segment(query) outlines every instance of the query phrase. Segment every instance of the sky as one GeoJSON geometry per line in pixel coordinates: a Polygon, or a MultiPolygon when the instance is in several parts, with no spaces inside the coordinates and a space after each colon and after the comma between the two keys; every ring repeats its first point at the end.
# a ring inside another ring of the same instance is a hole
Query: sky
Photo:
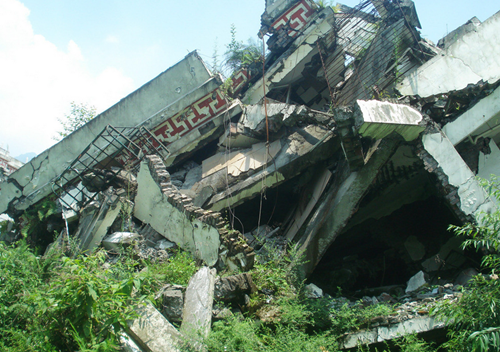
{"type": "MultiPolygon", "coordinates": [[[[207,63],[211,65],[215,47],[220,57],[231,39],[230,32],[231,24],[235,23],[237,40],[246,41],[255,37],[260,27],[260,18],[265,6],[265,0],[190,0],[182,1],[162,0],[0,0],[0,146],[7,148],[13,156],[31,152],[40,153],[56,142],[52,139],[60,128],[58,120],[69,114],[72,102],[88,104],[96,107],[99,114],[182,59],[189,52],[196,49],[207,63]]],[[[500,10],[500,3],[496,0],[414,0],[422,26],[421,35],[435,42],[474,16],[483,21],[500,10]]],[[[360,0],[344,0],[344,4],[351,6],[358,4],[360,0]]]]}

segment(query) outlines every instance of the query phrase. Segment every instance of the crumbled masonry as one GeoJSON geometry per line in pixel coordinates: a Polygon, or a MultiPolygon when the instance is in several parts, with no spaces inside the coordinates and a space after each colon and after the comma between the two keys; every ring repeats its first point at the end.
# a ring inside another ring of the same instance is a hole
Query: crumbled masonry
{"type": "MultiPolygon", "coordinates": [[[[179,248],[190,252],[202,267],[187,287],[165,286],[157,295],[163,306],[158,311],[150,305],[136,308],[140,316],[130,323],[122,338],[130,350],[155,351],[181,351],[179,342],[208,335],[212,321],[240,312],[257,290],[248,271],[259,261],[296,245],[306,257],[297,274],[306,281],[308,298],[330,298],[330,305],[387,302],[400,303],[400,312],[382,321],[373,321],[364,330],[344,336],[343,347],[350,350],[361,343],[376,346],[401,334],[442,335],[445,326],[428,316],[428,306],[445,299],[456,300],[459,289],[476,273],[478,258],[460,248],[461,243],[446,230],[449,224],[480,221],[482,214],[498,209],[476,179],[500,173],[500,49],[496,35],[500,30],[500,12],[482,23],[475,17],[435,44],[420,36],[420,25],[414,1],[363,0],[356,6],[321,7],[312,0],[266,0],[258,36],[265,39],[268,51],[264,60],[244,65],[227,80],[219,74],[211,72],[196,52],[189,53],[185,58],[29,162],[0,173],[0,211],[23,225],[22,213],[54,198],[58,204],[57,215],[47,218],[47,230],[38,240],[46,247],[56,230],[60,237],[52,246],[76,243],[83,252],[91,252],[101,245],[112,255],[131,245],[138,258],[163,261],[179,248]],[[330,297],[340,287],[348,298],[334,299],[330,297]],[[220,273],[244,272],[221,278],[220,273]],[[171,323],[181,324],[180,332],[171,323]]],[[[257,314],[264,323],[275,318],[274,309],[263,307],[257,314]]],[[[0,235],[0,240],[14,241],[19,234],[11,231],[0,235]]],[[[261,292],[272,300],[272,293],[261,292]]]]}

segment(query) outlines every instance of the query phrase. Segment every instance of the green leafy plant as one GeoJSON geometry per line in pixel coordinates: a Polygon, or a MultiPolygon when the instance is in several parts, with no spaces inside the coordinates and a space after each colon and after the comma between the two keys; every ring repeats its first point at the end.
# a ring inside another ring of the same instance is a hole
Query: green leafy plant
{"type": "Polygon", "coordinates": [[[71,102],[71,112],[62,119],[58,119],[61,125],[62,131],[56,131],[57,135],[52,138],[57,141],[58,141],[66,137],[74,131],[86,124],[96,116],[96,108],[93,106],[81,103],[82,104],[78,104],[74,102],[71,102]]]}
{"type": "MultiPolygon", "coordinates": [[[[432,313],[449,324],[451,329],[449,335],[450,339],[444,346],[450,350],[457,351],[497,351],[500,347],[500,315],[497,310],[500,305],[500,282],[497,272],[500,266],[500,258],[498,250],[500,246],[499,232],[500,228],[500,210],[489,213],[483,213],[477,224],[468,223],[462,226],[452,226],[448,227],[458,236],[464,237],[463,248],[473,248],[484,253],[481,267],[488,275],[477,275],[469,283],[461,298],[454,304],[442,304],[437,306],[432,313]]],[[[496,177],[492,177],[491,181],[482,181],[482,185],[489,191],[490,195],[500,201],[500,186],[496,177]]]]}
{"type": "Polygon", "coordinates": [[[231,36],[231,42],[226,45],[225,59],[224,66],[231,70],[233,72],[237,71],[242,68],[254,63],[262,63],[263,58],[261,53],[263,52],[262,47],[257,44],[250,39],[247,45],[236,39],[236,28],[233,23],[230,30],[231,36]]]}

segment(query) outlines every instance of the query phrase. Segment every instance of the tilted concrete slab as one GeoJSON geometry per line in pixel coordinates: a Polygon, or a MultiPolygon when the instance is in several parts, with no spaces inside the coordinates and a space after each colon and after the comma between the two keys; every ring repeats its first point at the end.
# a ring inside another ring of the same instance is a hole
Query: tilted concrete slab
{"type": "Polygon", "coordinates": [[[478,26],[475,30],[465,34],[450,45],[439,55],[435,57],[408,75],[397,87],[402,95],[417,95],[421,97],[427,97],[463,89],[470,84],[475,84],[481,81],[495,84],[500,78],[500,46],[498,45],[497,34],[500,30],[500,11],[478,26]]]}
{"type": "MultiPolygon", "coordinates": [[[[167,189],[162,189],[159,182],[155,181],[156,171],[153,159],[147,159],[141,163],[141,167],[138,176],[138,191],[135,199],[134,216],[143,222],[148,224],[154,229],[169,240],[174,242],[181,247],[191,252],[195,257],[203,260],[210,266],[215,265],[218,259],[219,247],[221,245],[218,229],[200,220],[193,217],[182,207],[174,206],[169,199],[169,195],[166,193],[167,189]]],[[[179,203],[184,202],[188,204],[192,201],[186,197],[182,200],[179,194],[179,203]]],[[[165,172],[166,176],[164,181],[165,185],[172,187],[168,182],[170,176],[165,172]]],[[[197,210],[193,206],[193,213],[197,210]]],[[[177,196],[172,193],[172,197],[177,196]]]]}
{"type": "Polygon", "coordinates": [[[202,187],[206,185],[213,185],[220,184],[221,188],[216,190],[219,192],[213,196],[207,204],[206,208],[217,211],[225,208],[229,206],[235,206],[258,195],[264,187],[274,187],[291,178],[297,175],[303,170],[313,164],[326,159],[334,153],[339,147],[339,141],[333,137],[331,130],[322,126],[311,125],[301,128],[295,128],[285,139],[280,141],[281,147],[274,160],[269,160],[266,168],[259,171],[245,179],[233,179],[227,188],[227,184],[217,181],[218,178],[225,177],[226,169],[223,169],[198,182],[194,187],[202,187]]]}
{"type": "Polygon", "coordinates": [[[212,309],[214,297],[214,289],[215,285],[216,269],[211,269],[207,267],[202,267],[198,272],[193,275],[190,280],[185,294],[182,325],[180,331],[188,336],[199,337],[206,337],[210,331],[212,316],[212,309]]]}
{"type": "Polygon", "coordinates": [[[187,56],[181,61],[110,108],[97,116],[88,123],[74,132],[52,147],[43,152],[10,176],[7,182],[2,183],[0,187],[0,213],[5,212],[10,204],[13,210],[24,210],[30,205],[47,196],[51,191],[51,184],[55,177],[61,174],[65,169],[89,144],[108,124],[117,127],[129,127],[138,125],[167,106],[173,104],[181,98],[198,87],[211,78],[210,73],[199,56],[194,52],[187,56]]]}
{"type": "Polygon", "coordinates": [[[425,130],[425,126],[421,113],[409,106],[374,100],[364,101],[358,99],[357,105],[362,113],[357,116],[356,123],[359,127],[358,133],[364,137],[369,137],[376,140],[384,138],[394,132],[398,133],[407,141],[415,140],[421,132],[425,130]]]}

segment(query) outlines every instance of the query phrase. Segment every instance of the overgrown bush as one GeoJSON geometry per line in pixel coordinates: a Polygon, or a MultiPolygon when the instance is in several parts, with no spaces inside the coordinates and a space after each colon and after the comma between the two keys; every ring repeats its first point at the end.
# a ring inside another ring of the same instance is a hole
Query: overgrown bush
{"type": "MultiPolygon", "coordinates": [[[[500,247],[500,210],[489,213],[483,213],[478,225],[469,223],[463,226],[450,226],[457,236],[464,237],[463,248],[473,248],[484,253],[482,264],[484,273],[474,277],[469,283],[461,298],[454,304],[442,304],[436,307],[433,313],[450,324],[449,340],[444,347],[451,351],[500,351],[500,281],[497,274],[500,267],[500,256],[498,251],[500,247]]],[[[500,185],[496,177],[492,177],[492,181],[482,181],[482,185],[488,190],[490,195],[500,201],[500,185]]]]}
{"type": "Polygon", "coordinates": [[[132,252],[126,250],[119,261],[112,265],[106,263],[107,253],[102,250],[87,256],[81,255],[74,258],[69,258],[54,250],[46,257],[36,256],[24,240],[10,246],[0,243],[0,351],[110,351],[119,349],[117,334],[126,321],[136,316],[134,307],[144,303],[148,296],[152,298],[155,290],[166,283],[186,284],[196,269],[194,260],[187,252],[180,252],[168,262],[160,263],[141,262],[135,259],[132,252]],[[149,270],[140,271],[145,265],[149,270]]]}

